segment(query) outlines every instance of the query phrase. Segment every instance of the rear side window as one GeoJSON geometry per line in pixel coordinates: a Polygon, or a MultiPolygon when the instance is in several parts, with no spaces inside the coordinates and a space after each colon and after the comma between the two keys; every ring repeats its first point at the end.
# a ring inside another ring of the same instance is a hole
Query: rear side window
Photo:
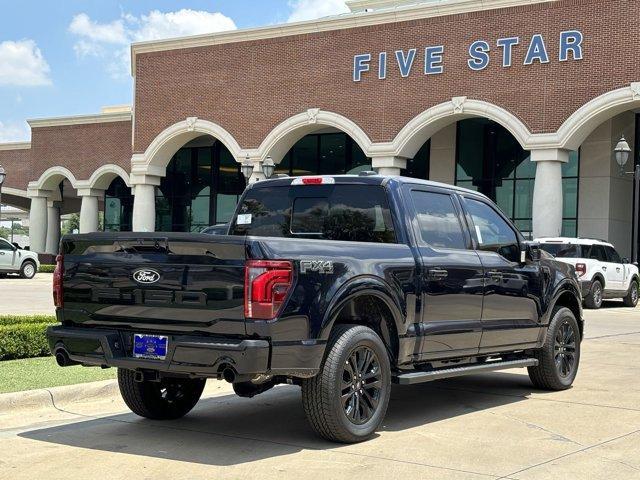
{"type": "Polygon", "coordinates": [[[374,185],[334,185],[290,186],[258,188],[250,190],[245,197],[232,226],[230,235],[241,235],[323,239],[361,242],[396,243],[396,238],[386,193],[383,187],[374,185]]]}
{"type": "Polygon", "coordinates": [[[541,248],[553,256],[557,258],[582,258],[582,250],[580,245],[571,244],[551,243],[542,243],[541,248]]]}
{"type": "Polygon", "coordinates": [[[433,247],[439,248],[458,249],[466,249],[466,242],[456,209],[450,195],[437,193],[413,190],[412,196],[417,216],[417,222],[420,236],[423,242],[433,247]]]}

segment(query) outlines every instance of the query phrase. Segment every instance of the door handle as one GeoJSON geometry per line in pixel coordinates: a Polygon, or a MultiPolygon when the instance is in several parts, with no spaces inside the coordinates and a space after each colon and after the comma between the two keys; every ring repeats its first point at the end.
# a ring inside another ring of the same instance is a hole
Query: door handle
{"type": "Polygon", "coordinates": [[[0,255],[5,255],[5,253],[4,252],[0,252],[0,255]]]}
{"type": "Polygon", "coordinates": [[[428,272],[429,279],[434,280],[440,280],[444,279],[448,277],[448,271],[444,269],[429,269],[428,272]]]}
{"type": "Polygon", "coordinates": [[[503,279],[503,275],[501,272],[495,271],[491,271],[487,272],[487,274],[492,280],[496,281],[500,281],[503,279]]]}
{"type": "Polygon", "coordinates": [[[616,269],[617,272],[620,272],[621,269],[618,267],[616,269]]]}
{"type": "Polygon", "coordinates": [[[605,267],[604,265],[602,268],[603,271],[606,271],[607,269],[606,265],[605,267]]]}

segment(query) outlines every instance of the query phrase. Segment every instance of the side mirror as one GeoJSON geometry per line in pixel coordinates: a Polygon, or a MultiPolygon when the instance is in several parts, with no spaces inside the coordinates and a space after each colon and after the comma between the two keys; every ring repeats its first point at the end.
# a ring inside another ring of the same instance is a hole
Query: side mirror
{"type": "Polygon", "coordinates": [[[19,244],[14,242],[13,245],[17,250],[21,249],[20,245],[19,244]]]}
{"type": "Polygon", "coordinates": [[[530,241],[526,241],[522,244],[521,255],[521,263],[526,263],[527,259],[536,262],[540,261],[542,255],[541,253],[540,244],[537,242],[530,241]]]}
{"type": "Polygon", "coordinates": [[[622,260],[621,260],[623,264],[629,264],[630,262],[629,258],[625,257],[623,257],[622,260]]]}

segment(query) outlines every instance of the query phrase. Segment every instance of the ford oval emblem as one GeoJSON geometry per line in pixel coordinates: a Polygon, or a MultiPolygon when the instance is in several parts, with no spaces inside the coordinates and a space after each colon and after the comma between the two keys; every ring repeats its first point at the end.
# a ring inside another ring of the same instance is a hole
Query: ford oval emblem
{"type": "Polygon", "coordinates": [[[133,274],[133,279],[137,282],[143,284],[154,284],[160,280],[160,273],[152,269],[138,269],[133,274]]]}

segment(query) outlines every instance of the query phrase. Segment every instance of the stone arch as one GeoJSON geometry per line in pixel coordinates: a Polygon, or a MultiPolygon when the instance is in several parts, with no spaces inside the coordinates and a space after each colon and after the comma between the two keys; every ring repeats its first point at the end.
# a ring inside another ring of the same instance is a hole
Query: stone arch
{"type": "Polygon", "coordinates": [[[136,162],[134,157],[134,173],[136,168],[135,163],[143,163],[147,174],[156,174],[164,177],[164,171],[175,153],[183,146],[192,140],[203,135],[209,135],[221,142],[229,150],[236,160],[241,159],[241,148],[233,136],[221,126],[212,122],[194,117],[190,117],[169,127],[159,134],[152,142],[146,150],[143,156],[143,162],[136,162]]]}
{"type": "Polygon", "coordinates": [[[354,122],[339,114],[314,108],[288,118],[273,129],[264,140],[258,150],[258,157],[262,160],[268,156],[272,157],[275,163],[279,163],[291,148],[301,139],[305,136],[327,127],[333,127],[347,134],[356,142],[366,155],[370,156],[372,143],[367,134],[354,122]]]}
{"type": "Polygon", "coordinates": [[[502,108],[490,103],[465,97],[455,97],[451,100],[435,106],[421,113],[408,122],[397,135],[389,146],[389,155],[406,158],[413,158],[425,142],[441,129],[457,121],[474,117],[482,117],[497,122],[509,131],[525,150],[531,136],[531,134],[525,124],[516,116],[502,108]]]}
{"type": "Polygon", "coordinates": [[[34,188],[38,190],[47,190],[54,191],[61,182],[66,179],[70,182],[73,188],[77,190],[77,180],[71,171],[64,167],[59,166],[55,166],[46,170],[39,178],[36,182],[32,182],[29,184],[29,188],[34,188]]]}
{"type": "Polygon", "coordinates": [[[626,87],[610,91],[593,99],[574,112],[560,127],[556,135],[556,141],[559,147],[569,150],[577,150],[590,134],[602,123],[619,114],[629,110],[640,108],[640,81],[626,87]]]}
{"type": "Polygon", "coordinates": [[[102,190],[107,190],[111,184],[113,180],[119,177],[124,181],[126,185],[130,187],[130,181],[129,174],[120,166],[111,164],[107,164],[100,167],[93,173],[88,181],[88,188],[102,190]]]}

